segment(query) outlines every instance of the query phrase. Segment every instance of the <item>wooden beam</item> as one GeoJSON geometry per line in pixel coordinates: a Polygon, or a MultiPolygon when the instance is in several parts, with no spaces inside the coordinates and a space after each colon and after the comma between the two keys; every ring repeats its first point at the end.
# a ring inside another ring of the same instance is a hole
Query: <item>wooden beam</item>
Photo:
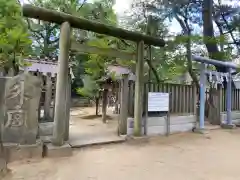
{"type": "Polygon", "coordinates": [[[96,54],[109,56],[118,58],[122,59],[131,60],[135,59],[135,57],[136,57],[134,53],[127,52],[116,50],[118,49],[108,48],[101,48],[94,46],[89,46],[85,44],[80,44],[76,42],[72,42],[71,45],[71,50],[77,51],[77,53],[83,53],[96,54]]]}
{"type": "Polygon", "coordinates": [[[55,23],[60,24],[64,22],[69,22],[73,28],[76,28],[94,32],[96,33],[103,34],[111,36],[118,38],[132,41],[137,42],[143,41],[145,44],[157,46],[162,47],[166,44],[164,40],[153,37],[139,33],[126,30],[97,22],[91,21],[83,18],[77,17],[64,13],[47,9],[34,6],[30,5],[23,5],[22,9],[23,11],[23,16],[27,17],[55,23]]]}

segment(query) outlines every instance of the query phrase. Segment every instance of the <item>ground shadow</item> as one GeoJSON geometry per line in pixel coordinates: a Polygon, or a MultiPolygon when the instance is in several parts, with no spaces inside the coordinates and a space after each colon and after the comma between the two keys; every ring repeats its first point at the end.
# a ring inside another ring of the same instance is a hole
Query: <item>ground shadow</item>
{"type": "MultiPolygon", "coordinates": [[[[83,115],[85,116],[81,116],[81,118],[87,120],[91,120],[101,118],[101,115],[83,115]]],[[[112,120],[113,118],[112,117],[107,115],[106,118],[108,120],[112,120]]]]}

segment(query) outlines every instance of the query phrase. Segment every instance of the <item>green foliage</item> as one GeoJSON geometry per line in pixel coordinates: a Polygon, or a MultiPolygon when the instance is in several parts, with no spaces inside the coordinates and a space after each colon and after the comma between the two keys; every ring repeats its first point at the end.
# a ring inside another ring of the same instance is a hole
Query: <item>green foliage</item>
{"type": "MultiPolygon", "coordinates": [[[[113,58],[96,54],[88,54],[87,57],[82,65],[84,66],[84,73],[89,76],[84,77],[83,81],[84,86],[76,89],[78,94],[91,97],[99,91],[99,87],[97,83],[96,83],[100,78],[106,74],[107,65],[117,60],[113,58]],[[95,83],[89,83],[94,82],[95,83]]],[[[103,1],[94,1],[94,3],[85,3],[81,8],[78,14],[88,19],[98,21],[107,24],[115,26],[117,23],[117,18],[112,8],[114,2],[110,0],[105,0],[103,1]]],[[[90,46],[94,46],[102,48],[110,48],[117,44],[119,40],[115,38],[103,35],[96,34],[80,30],[73,30],[73,37],[79,41],[84,40],[86,44],[90,46]]]]}
{"type": "Polygon", "coordinates": [[[142,33],[146,32],[146,21],[150,14],[158,24],[155,24],[155,28],[160,29],[160,33],[158,35],[168,41],[166,46],[162,52],[161,48],[157,54],[153,53],[155,67],[157,67],[158,73],[162,80],[166,80],[183,73],[192,68],[195,64],[189,61],[187,53],[187,46],[190,38],[190,53],[207,56],[209,55],[209,53],[218,59],[227,60],[233,60],[240,51],[239,34],[237,31],[240,17],[237,11],[239,11],[239,5],[236,5],[238,1],[236,0],[232,0],[232,2],[236,2],[234,7],[229,4],[221,4],[222,1],[214,2],[214,10],[213,23],[217,24],[217,28],[214,29],[215,33],[211,34],[207,37],[203,37],[201,29],[203,29],[202,8],[202,1],[191,0],[187,1],[177,0],[154,0],[150,1],[134,0],[132,6],[129,19],[131,28],[135,25],[134,29],[139,29],[142,33]],[[168,25],[166,26],[165,22],[170,22],[178,23],[182,29],[182,32],[178,34],[172,34],[167,31],[170,30],[168,25]],[[218,51],[214,52],[210,51],[211,48],[206,49],[205,44],[210,44],[217,47],[218,51]]]}
{"type": "MultiPolygon", "coordinates": [[[[33,19],[26,19],[29,31],[30,31],[33,42],[32,46],[34,51],[33,51],[32,55],[35,56],[46,56],[50,57],[52,56],[56,56],[58,48],[59,36],[60,28],[59,30],[59,25],[54,24],[47,22],[37,20],[33,19]]],[[[31,0],[30,3],[35,6],[51,9],[56,10],[58,10],[60,1],[53,0],[31,0]]]]}
{"type": "MultiPolygon", "coordinates": [[[[213,23],[217,24],[214,36],[202,37],[201,29],[203,28],[202,11],[202,1],[191,0],[187,1],[178,0],[154,0],[150,1],[134,0],[131,12],[128,12],[129,17],[123,16],[125,24],[120,24],[128,29],[154,35],[160,38],[167,40],[167,45],[163,48],[152,48],[152,63],[159,76],[162,81],[168,81],[188,70],[190,64],[186,55],[187,51],[186,45],[190,39],[192,53],[207,56],[209,53],[205,47],[206,42],[210,44],[217,45],[219,52],[211,52],[216,58],[229,60],[237,56],[237,48],[240,49],[239,30],[239,14],[237,14],[238,7],[233,7],[229,5],[222,5],[219,0],[214,5],[213,23]],[[183,31],[178,34],[171,34],[168,21],[177,20],[183,31]],[[152,18],[150,24],[149,21],[150,14],[152,18]],[[186,30],[189,30],[191,35],[188,34],[186,30]]],[[[29,19],[27,22],[22,19],[20,5],[14,0],[0,0],[0,60],[0,66],[10,67],[14,64],[22,66],[22,59],[26,54],[53,56],[58,55],[59,26],[51,23],[29,19]],[[32,43],[27,32],[27,26],[31,35],[32,43]]],[[[117,64],[128,67],[135,72],[135,59],[118,59],[92,54],[76,55],[73,51],[70,58],[74,64],[73,69],[76,78],[73,87],[78,93],[91,96],[99,87],[92,84],[90,86],[86,81],[96,81],[106,74],[106,69],[109,64],[117,64]],[[86,73],[90,78],[83,83],[82,76],[86,73]]],[[[37,6],[56,10],[77,16],[81,16],[85,18],[114,26],[118,26],[120,21],[113,10],[114,0],[79,1],[75,0],[66,1],[62,0],[31,0],[30,3],[37,6]]],[[[107,36],[81,30],[72,29],[72,38],[89,45],[104,48],[115,48],[132,52],[136,50],[135,44],[107,36]]],[[[148,71],[148,67],[144,66],[144,73],[148,71]]],[[[195,66],[194,62],[191,66],[195,66]]],[[[155,80],[154,76],[151,77],[155,80]]]]}
{"type": "Polygon", "coordinates": [[[82,87],[80,87],[76,89],[78,94],[82,96],[85,96],[90,98],[94,98],[98,96],[99,91],[97,91],[101,88],[99,86],[93,78],[92,80],[92,77],[87,75],[83,75],[85,76],[82,76],[82,78],[84,86],[82,87]]]}
{"type": "Polygon", "coordinates": [[[25,55],[29,54],[31,43],[31,41],[27,32],[27,29],[25,24],[21,15],[21,11],[20,6],[15,0],[0,0],[0,66],[5,68],[6,69],[10,68],[13,66],[19,66],[23,65],[22,60],[25,55]]]}
{"type": "MultiPolygon", "coordinates": [[[[117,20],[116,15],[113,11],[112,7],[114,2],[110,0],[99,1],[95,1],[92,3],[85,1],[80,1],[72,0],[68,1],[58,0],[33,0],[29,3],[33,4],[33,5],[56,10],[77,16],[81,16],[85,18],[105,23],[107,24],[116,25],[117,20]]],[[[98,88],[94,86],[85,87],[86,84],[88,86],[86,79],[84,84],[82,78],[84,74],[88,74],[93,80],[97,80],[102,77],[105,73],[106,64],[112,61],[113,59],[106,57],[100,56],[95,54],[83,55],[78,55],[73,52],[71,54],[71,59],[74,65],[73,68],[73,72],[76,78],[74,79],[73,86],[74,92],[77,88],[77,93],[83,95],[91,94],[89,94],[89,87],[98,88]]],[[[34,54],[36,55],[55,56],[58,52],[58,46],[59,26],[46,22],[32,20],[28,20],[29,29],[32,35],[34,42],[34,54]]],[[[96,34],[82,30],[72,29],[72,38],[78,41],[83,41],[90,45],[105,48],[111,47],[110,43],[114,41],[114,38],[96,34]]],[[[95,93],[96,89],[90,90],[95,93]]]]}

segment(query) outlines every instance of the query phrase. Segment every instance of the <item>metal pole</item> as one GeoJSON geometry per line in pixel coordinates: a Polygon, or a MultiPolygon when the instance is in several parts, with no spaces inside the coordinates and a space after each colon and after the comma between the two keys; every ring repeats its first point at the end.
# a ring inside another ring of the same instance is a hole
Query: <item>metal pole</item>
{"type": "Polygon", "coordinates": [[[205,85],[206,80],[205,73],[205,65],[203,62],[201,65],[200,83],[200,106],[199,121],[199,129],[204,129],[204,125],[205,113],[205,88],[206,90],[205,85]]]}
{"type": "Polygon", "coordinates": [[[146,135],[149,133],[147,132],[148,130],[147,126],[148,127],[147,121],[148,123],[148,97],[149,83],[147,83],[144,85],[145,89],[144,87],[145,91],[144,89],[145,95],[145,111],[144,126],[144,135],[146,135]]]}
{"type": "Polygon", "coordinates": [[[168,103],[169,108],[167,114],[166,122],[168,123],[166,123],[167,127],[166,136],[169,136],[170,134],[170,118],[171,104],[171,99],[172,97],[170,92],[169,95],[169,105],[168,103]]]}

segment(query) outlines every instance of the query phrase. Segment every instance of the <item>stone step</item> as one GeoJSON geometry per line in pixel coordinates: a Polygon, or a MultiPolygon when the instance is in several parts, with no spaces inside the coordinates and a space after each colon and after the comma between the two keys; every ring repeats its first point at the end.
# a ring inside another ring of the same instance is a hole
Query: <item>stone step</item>
{"type": "Polygon", "coordinates": [[[88,146],[102,145],[109,144],[122,143],[126,141],[126,137],[124,136],[111,136],[109,137],[102,137],[89,139],[85,138],[72,140],[70,138],[69,143],[72,148],[73,148],[90,147],[88,146]]]}

